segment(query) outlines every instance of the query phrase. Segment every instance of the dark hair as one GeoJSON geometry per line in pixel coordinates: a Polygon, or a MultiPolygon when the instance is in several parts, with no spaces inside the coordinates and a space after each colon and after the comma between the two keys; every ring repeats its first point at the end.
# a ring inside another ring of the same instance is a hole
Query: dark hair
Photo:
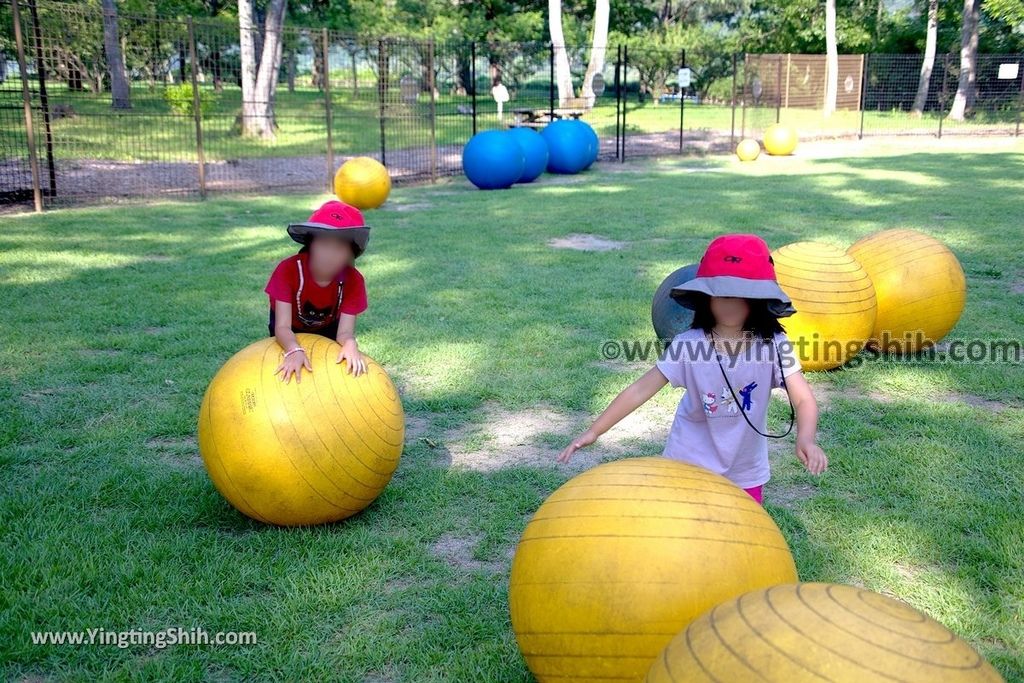
{"type": "MultiPolygon", "coordinates": [[[[750,310],[743,329],[770,343],[775,334],[784,333],[784,328],[778,318],[769,311],[767,301],[762,299],[746,299],[750,310]]],[[[694,293],[691,299],[694,304],[694,316],[691,328],[710,332],[716,323],[710,307],[710,297],[704,294],[694,293]]]]}

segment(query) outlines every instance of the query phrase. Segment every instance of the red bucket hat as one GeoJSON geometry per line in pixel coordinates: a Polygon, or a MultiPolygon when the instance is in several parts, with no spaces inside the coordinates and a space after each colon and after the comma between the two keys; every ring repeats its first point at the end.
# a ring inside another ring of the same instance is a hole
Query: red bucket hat
{"type": "Polygon", "coordinates": [[[358,257],[366,248],[369,238],[370,227],[366,225],[362,213],[356,208],[335,199],[325,203],[313,213],[307,221],[288,225],[288,233],[297,242],[305,244],[311,235],[330,235],[351,241],[354,256],[358,257]]]}
{"type": "Polygon", "coordinates": [[[699,264],[695,278],[671,289],[671,297],[685,307],[692,309],[696,307],[696,300],[700,295],[767,300],[769,312],[778,317],[787,317],[796,312],[790,299],[777,283],[773,263],[768,246],[762,238],[751,234],[731,234],[718,237],[710,243],[699,264]]]}

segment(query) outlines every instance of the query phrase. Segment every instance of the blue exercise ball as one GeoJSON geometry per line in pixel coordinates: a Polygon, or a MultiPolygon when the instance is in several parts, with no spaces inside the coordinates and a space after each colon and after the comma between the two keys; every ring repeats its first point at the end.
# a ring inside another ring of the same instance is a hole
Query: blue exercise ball
{"type": "Polygon", "coordinates": [[[561,119],[548,124],[541,133],[548,145],[549,157],[547,168],[549,172],[561,174],[575,174],[586,168],[590,161],[590,142],[581,122],[569,119],[561,119]]]}
{"type": "Polygon", "coordinates": [[[525,162],[523,173],[517,182],[524,183],[532,182],[544,172],[547,166],[549,155],[547,143],[543,137],[532,129],[527,127],[517,127],[509,130],[508,134],[519,144],[524,154],[525,162]]]}
{"type": "Polygon", "coordinates": [[[671,297],[671,290],[675,287],[695,278],[698,264],[690,264],[678,269],[667,276],[655,292],[652,302],[651,314],[653,326],[658,339],[668,341],[691,327],[694,315],[693,311],[684,307],[671,297]]]}
{"type": "Polygon", "coordinates": [[[504,189],[510,187],[522,177],[525,164],[525,156],[519,143],[505,131],[492,130],[478,133],[472,137],[464,147],[462,159],[463,169],[468,179],[479,189],[504,189]]]}
{"type": "Polygon", "coordinates": [[[587,167],[591,165],[597,160],[600,148],[600,143],[599,138],[595,130],[587,123],[581,120],[576,120],[582,130],[582,134],[587,141],[589,153],[587,167]]]}

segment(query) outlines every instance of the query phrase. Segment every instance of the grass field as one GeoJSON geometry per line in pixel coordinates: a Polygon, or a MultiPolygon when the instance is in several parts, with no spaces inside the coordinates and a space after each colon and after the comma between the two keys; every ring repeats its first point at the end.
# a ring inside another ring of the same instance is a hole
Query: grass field
{"type": "MultiPolygon", "coordinates": [[[[54,155],[58,160],[93,159],[120,161],[193,161],[196,155],[195,124],[191,116],[174,114],[158,90],[135,87],[131,111],[117,113],[109,107],[109,96],[73,93],[54,85],[49,98],[53,105],[70,105],[75,116],[55,119],[51,125],[54,155]]],[[[277,138],[271,141],[239,137],[236,119],[241,109],[240,91],[230,88],[216,95],[203,123],[204,153],[208,161],[321,155],[326,152],[326,112],[323,92],[302,87],[277,93],[277,138]]],[[[472,118],[456,109],[470,106],[470,97],[444,95],[432,107],[424,95],[415,105],[389,104],[385,122],[385,146],[391,150],[430,146],[433,116],[433,141],[440,145],[462,145],[472,134],[472,118]]],[[[338,155],[379,152],[381,143],[380,109],[375,87],[363,87],[358,94],[343,88],[332,93],[333,145],[338,155]]],[[[861,125],[860,111],[840,111],[825,120],[818,110],[790,108],[781,111],[781,121],[796,126],[804,137],[857,134],[861,125]]],[[[679,130],[679,104],[638,103],[635,94],[627,101],[626,126],[630,135],[679,130]]],[[[936,133],[939,120],[933,112],[918,120],[901,111],[868,111],[863,119],[866,134],[936,133]]],[[[690,103],[685,108],[684,129],[690,131],[709,130],[728,133],[734,124],[731,106],[690,103]]],[[[999,117],[984,113],[964,123],[944,122],[947,133],[1015,132],[1014,112],[999,117]]],[[[616,135],[616,101],[610,89],[584,117],[604,138],[616,135]]],[[[734,129],[755,135],[776,120],[775,106],[736,108],[734,129]]],[[[514,120],[509,112],[499,121],[493,99],[482,94],[478,100],[478,129],[502,127],[514,120]]],[[[548,109],[549,101],[546,86],[518,94],[506,111],[522,107],[548,109]]],[[[0,147],[18,156],[25,145],[23,127],[14,125],[0,131],[0,147]]]]}
{"type": "MultiPolygon", "coordinates": [[[[1010,143],[987,153],[918,152],[833,159],[765,159],[746,167],[725,159],[606,165],[574,178],[546,178],[509,191],[479,193],[461,179],[434,186],[397,189],[386,208],[370,213],[375,234],[362,266],[372,302],[359,324],[361,348],[386,366],[402,393],[408,419],[407,445],[396,477],[374,506],[343,524],[299,530],[269,528],[237,514],[212,487],[199,461],[194,432],[200,396],[217,368],[235,351],[265,333],[264,283],[275,262],[293,251],[282,226],[307,214],[322,197],[289,195],[85,208],[5,218],[0,241],[0,290],[7,309],[0,353],[0,529],[0,674],[6,680],[153,680],[530,681],[512,636],[505,599],[510,553],[531,512],[574,471],[550,465],[550,457],[646,365],[602,360],[604,340],[650,339],[649,297],[665,273],[696,258],[711,237],[726,231],[757,231],[774,247],[804,238],[843,245],[875,230],[906,226],[940,237],[960,256],[970,293],[954,338],[1020,340],[1024,328],[1023,145],[1010,143]],[[233,647],[42,647],[31,644],[30,631],[157,630],[174,627],[257,632],[259,644],[233,647]],[[621,249],[599,252],[554,249],[548,241],[589,232],[623,243],[621,249]]],[[[1011,681],[1024,681],[1024,376],[1020,365],[891,360],[809,377],[823,408],[819,438],[832,466],[819,480],[803,472],[792,455],[792,438],[775,450],[766,506],[790,542],[802,579],[854,583],[905,599],[974,644],[1011,681]]],[[[631,422],[579,457],[577,468],[602,459],[659,452],[678,394],[666,389],[631,422]]]]}

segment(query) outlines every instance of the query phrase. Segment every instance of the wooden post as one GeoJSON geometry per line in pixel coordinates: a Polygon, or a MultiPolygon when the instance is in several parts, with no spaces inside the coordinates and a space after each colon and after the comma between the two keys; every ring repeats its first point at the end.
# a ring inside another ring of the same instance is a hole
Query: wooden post
{"type": "Polygon", "coordinates": [[[477,86],[476,63],[476,42],[471,42],[471,63],[470,67],[471,73],[471,86],[472,108],[472,132],[475,136],[477,132],[477,86]]]}
{"type": "Polygon", "coordinates": [[[328,191],[333,190],[334,167],[335,163],[333,143],[333,121],[332,98],[330,86],[329,47],[328,29],[323,28],[321,32],[321,47],[323,54],[324,75],[325,113],[327,153],[327,185],[328,191]]]}
{"type": "Polygon", "coordinates": [[[26,136],[33,187],[34,208],[37,213],[43,211],[39,167],[35,144],[30,90],[28,84],[28,78],[18,0],[11,0],[13,22],[19,69],[22,86],[23,108],[26,130],[26,136]]]}
{"type": "Polygon", "coordinates": [[[859,101],[860,109],[860,125],[858,139],[863,139],[865,118],[867,73],[867,54],[862,54],[859,67],[860,71],[859,81],[860,85],[859,101]]]}
{"type": "Polygon", "coordinates": [[[378,83],[379,125],[381,163],[386,166],[386,133],[385,114],[386,108],[385,104],[388,74],[388,60],[386,52],[386,42],[383,40],[378,40],[378,83]]]}
{"type": "Polygon", "coordinates": [[[787,53],[786,58],[786,67],[785,90],[785,102],[784,107],[788,109],[789,107],[790,84],[791,74],[791,53],[787,53]]]}
{"type": "Polygon", "coordinates": [[[734,149],[736,145],[735,138],[736,110],[737,67],[737,56],[735,52],[732,55],[732,78],[731,101],[731,118],[730,141],[730,148],[734,149]]]}
{"type": "Polygon", "coordinates": [[[428,50],[427,55],[429,98],[430,126],[430,145],[431,171],[431,182],[436,182],[437,177],[438,163],[436,140],[436,117],[435,84],[434,68],[435,62],[435,45],[432,39],[428,41],[428,50]]]}
{"type": "Polygon", "coordinates": [[[781,119],[782,91],[782,60],[781,55],[777,55],[777,81],[776,85],[778,92],[776,112],[776,123],[780,123],[781,119]]]}
{"type": "Polygon", "coordinates": [[[203,144],[201,100],[198,87],[196,47],[193,20],[189,15],[187,22],[189,45],[189,52],[193,105],[193,112],[196,136],[197,161],[199,190],[201,197],[206,198],[205,158],[203,144]]]}
{"type": "MultiPolygon", "coordinates": [[[[46,71],[42,44],[43,40],[37,7],[35,0],[29,0],[29,15],[32,22],[40,100],[44,127],[44,140],[49,183],[48,190],[49,197],[56,196],[56,177],[53,147],[53,137],[46,79],[46,71]]],[[[46,194],[41,188],[41,193],[46,194]]]]}

